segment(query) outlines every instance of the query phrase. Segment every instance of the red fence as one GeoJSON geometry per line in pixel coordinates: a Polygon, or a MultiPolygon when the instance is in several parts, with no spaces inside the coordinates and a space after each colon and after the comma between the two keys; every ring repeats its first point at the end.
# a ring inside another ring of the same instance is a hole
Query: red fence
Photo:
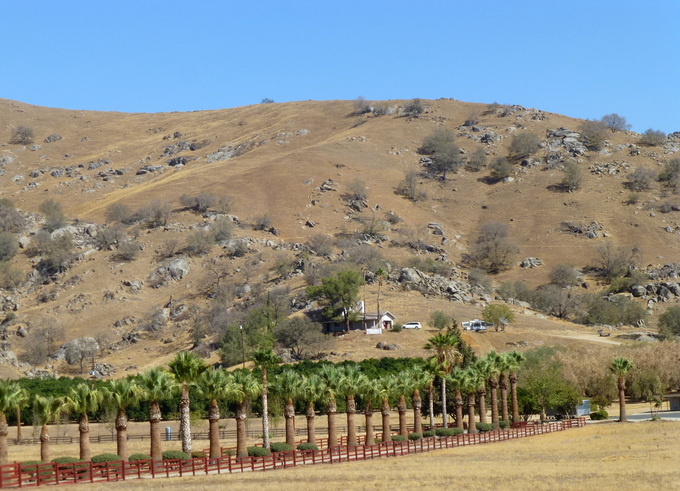
{"type": "Polygon", "coordinates": [[[279,452],[265,457],[253,457],[237,458],[229,456],[221,459],[203,459],[181,460],[94,463],[84,462],[68,464],[13,464],[0,466],[0,488],[29,487],[44,485],[108,482],[143,478],[171,477],[204,475],[250,471],[265,471],[302,465],[356,461],[426,452],[438,449],[497,442],[564,430],[585,425],[585,418],[541,424],[530,424],[522,427],[472,434],[466,433],[451,437],[430,437],[412,441],[386,442],[373,445],[341,446],[319,450],[279,452]]]}

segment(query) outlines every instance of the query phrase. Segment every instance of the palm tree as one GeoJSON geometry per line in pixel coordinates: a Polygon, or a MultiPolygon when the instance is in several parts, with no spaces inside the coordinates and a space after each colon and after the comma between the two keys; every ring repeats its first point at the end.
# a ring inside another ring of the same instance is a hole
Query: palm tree
{"type": "Polygon", "coordinates": [[[433,357],[436,361],[441,373],[442,410],[443,424],[445,428],[447,424],[446,389],[446,376],[462,359],[462,355],[456,348],[459,342],[458,338],[452,331],[446,331],[437,334],[430,338],[424,348],[428,350],[434,350],[435,354],[433,357]]]}
{"type": "Polygon", "coordinates": [[[429,426],[430,429],[434,429],[435,422],[434,421],[434,386],[435,380],[439,373],[438,365],[435,359],[431,358],[426,361],[425,367],[425,371],[428,377],[428,404],[429,426]]]}
{"type": "Polygon", "coordinates": [[[253,359],[256,365],[260,368],[262,375],[261,384],[262,382],[262,393],[261,397],[262,403],[262,416],[263,438],[263,444],[264,448],[270,448],[269,428],[268,401],[268,370],[279,362],[280,358],[270,349],[257,349],[253,355],[253,359]]]}
{"type": "Polygon", "coordinates": [[[102,388],[104,404],[114,406],[117,410],[117,415],[115,421],[117,448],[117,453],[123,460],[127,460],[128,455],[127,448],[127,425],[128,421],[127,412],[127,408],[138,403],[142,395],[141,389],[132,378],[110,380],[108,387],[102,388]]]}
{"type": "Polygon", "coordinates": [[[286,443],[292,447],[295,447],[295,410],[294,399],[299,397],[302,385],[300,376],[294,371],[290,369],[286,369],[279,373],[275,378],[272,388],[276,395],[282,398],[284,402],[284,414],[286,429],[286,443]]]}
{"type": "Polygon", "coordinates": [[[74,412],[79,415],[79,430],[80,460],[87,461],[91,459],[89,432],[89,424],[88,413],[92,413],[96,412],[103,398],[103,393],[95,388],[85,383],[81,383],[70,390],[64,401],[66,406],[65,410],[74,412]]]}
{"type": "Polygon", "coordinates": [[[373,429],[373,417],[374,407],[377,402],[377,395],[379,391],[379,385],[378,380],[370,379],[365,375],[362,374],[357,382],[358,384],[358,392],[364,404],[365,425],[366,429],[365,441],[365,445],[374,445],[375,441],[373,429]]]}
{"type": "Polygon", "coordinates": [[[21,414],[22,408],[26,407],[29,403],[31,398],[29,393],[24,389],[20,389],[20,390],[16,398],[16,403],[15,407],[16,411],[17,425],[16,436],[17,442],[21,442],[21,425],[22,427],[21,418],[21,414]]]}
{"type": "Polygon", "coordinates": [[[226,397],[237,404],[236,414],[237,438],[237,457],[248,457],[246,432],[247,404],[255,398],[262,394],[262,384],[252,372],[245,370],[240,370],[232,373],[232,384],[229,385],[229,391],[226,397]]]}
{"type": "Polygon", "coordinates": [[[512,419],[513,423],[518,423],[520,420],[518,403],[517,392],[517,370],[525,359],[524,355],[514,350],[513,352],[507,353],[509,360],[509,376],[511,392],[512,410],[512,419]]]}
{"type": "Polygon", "coordinates": [[[301,380],[301,394],[307,405],[306,407],[307,433],[307,441],[312,444],[316,444],[315,419],[315,404],[321,397],[323,389],[323,383],[317,374],[312,374],[304,377],[301,380]]]}
{"type": "Polygon", "coordinates": [[[6,414],[11,411],[19,409],[24,404],[26,392],[14,381],[6,380],[0,380],[0,465],[4,465],[8,463],[8,447],[7,440],[9,428],[7,423],[6,414]]]}
{"type": "Polygon", "coordinates": [[[468,366],[463,372],[462,376],[463,380],[462,386],[467,395],[468,417],[468,433],[477,433],[477,430],[475,420],[475,404],[476,394],[480,385],[481,377],[480,373],[476,370],[474,366],[468,366]]]}
{"type": "Polygon", "coordinates": [[[66,408],[63,398],[57,398],[53,396],[44,396],[36,395],[33,402],[34,414],[34,423],[41,425],[40,440],[41,444],[40,453],[40,460],[44,462],[50,462],[49,436],[48,423],[55,420],[63,413],[66,408]]]}
{"type": "Polygon", "coordinates": [[[232,380],[228,373],[221,369],[212,368],[203,372],[197,386],[199,395],[209,401],[208,418],[209,423],[210,459],[221,459],[221,454],[219,442],[219,427],[220,411],[218,401],[226,398],[230,391],[232,380]]]}
{"type": "Polygon", "coordinates": [[[410,375],[413,380],[413,386],[412,403],[414,415],[414,432],[422,435],[422,400],[419,389],[431,386],[434,377],[431,373],[420,367],[416,367],[410,371],[410,375]]]}
{"type": "Polygon", "coordinates": [[[398,377],[392,374],[381,378],[378,382],[378,393],[381,399],[381,406],[383,442],[388,442],[392,441],[391,435],[390,414],[390,404],[389,399],[397,393],[400,382],[398,377]]]}
{"type": "Polygon", "coordinates": [[[634,368],[634,364],[628,359],[624,357],[618,356],[613,358],[610,369],[617,377],[617,382],[619,393],[620,416],[619,421],[622,422],[627,422],[626,406],[625,399],[626,377],[629,371],[634,368]]]}
{"type": "Polygon", "coordinates": [[[328,435],[328,447],[335,447],[338,445],[337,436],[337,430],[335,418],[337,411],[337,402],[336,398],[339,391],[341,380],[341,371],[333,365],[323,365],[318,372],[318,374],[323,383],[322,388],[322,393],[327,405],[328,435]]]}
{"type": "Polygon", "coordinates": [[[347,365],[343,368],[341,376],[340,387],[341,394],[345,396],[346,402],[347,433],[348,435],[347,444],[351,446],[357,444],[355,419],[356,409],[356,405],[355,396],[358,392],[360,388],[361,378],[361,373],[356,366],[347,365]]]}
{"type": "Polygon", "coordinates": [[[487,423],[486,404],[487,384],[489,380],[493,375],[494,368],[492,361],[487,357],[477,360],[474,367],[479,374],[479,383],[477,389],[477,393],[479,397],[479,407],[480,423],[487,423]]]}
{"type": "Polygon", "coordinates": [[[178,384],[181,384],[181,391],[179,404],[180,412],[180,431],[182,443],[182,451],[190,454],[192,449],[190,418],[190,408],[189,385],[195,385],[201,374],[209,368],[202,359],[194,353],[189,351],[182,351],[168,364],[170,372],[178,384]]]}
{"type": "Polygon", "coordinates": [[[151,441],[150,446],[150,455],[153,460],[162,460],[161,441],[160,424],[162,417],[160,407],[160,401],[170,398],[174,393],[177,387],[169,373],[164,369],[160,367],[154,367],[143,372],[138,379],[138,383],[144,400],[149,401],[149,412],[150,434],[151,441]]]}
{"type": "Polygon", "coordinates": [[[498,363],[497,367],[500,375],[499,378],[499,384],[501,396],[501,417],[503,421],[509,421],[508,408],[508,373],[514,362],[513,362],[508,353],[504,353],[499,355],[498,363]]]}
{"type": "Polygon", "coordinates": [[[489,385],[491,397],[491,401],[492,423],[495,430],[500,428],[498,409],[498,394],[497,392],[499,383],[498,381],[498,377],[501,372],[501,357],[494,349],[486,355],[484,359],[488,366],[488,374],[487,381],[489,385]]]}
{"type": "Polygon", "coordinates": [[[454,401],[455,405],[455,419],[457,428],[464,429],[463,414],[463,402],[462,393],[465,389],[465,371],[456,367],[450,374],[449,373],[446,377],[449,383],[455,391],[454,401]]]}
{"type": "Polygon", "coordinates": [[[398,381],[394,394],[398,396],[398,401],[397,406],[399,418],[399,434],[405,438],[408,438],[408,429],[406,415],[408,407],[407,409],[406,395],[412,395],[415,385],[415,381],[409,370],[399,374],[398,381]]]}

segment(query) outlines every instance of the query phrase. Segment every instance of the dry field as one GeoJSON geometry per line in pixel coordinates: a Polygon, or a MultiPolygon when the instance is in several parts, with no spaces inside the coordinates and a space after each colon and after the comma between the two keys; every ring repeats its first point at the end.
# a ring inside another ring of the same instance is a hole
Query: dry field
{"type": "Polygon", "coordinates": [[[593,424],[583,428],[518,440],[480,446],[437,451],[425,454],[346,464],[310,466],[265,473],[162,479],[101,485],[93,489],[181,489],[186,491],[228,486],[233,489],[279,490],[284,489],[357,489],[457,488],[468,489],[612,489],[680,489],[680,448],[677,444],[680,434],[680,423],[649,422],[634,424],[593,424]]]}

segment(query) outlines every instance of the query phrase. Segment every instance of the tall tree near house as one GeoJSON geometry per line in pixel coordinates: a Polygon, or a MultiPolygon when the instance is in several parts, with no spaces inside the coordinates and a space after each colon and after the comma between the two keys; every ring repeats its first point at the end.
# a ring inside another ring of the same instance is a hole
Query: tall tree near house
{"type": "Polygon", "coordinates": [[[7,413],[21,408],[26,403],[25,392],[15,381],[5,380],[0,380],[0,465],[4,465],[8,463],[8,446],[7,439],[9,430],[6,417],[7,413]]]}
{"type": "Polygon", "coordinates": [[[369,379],[366,375],[362,374],[358,383],[359,388],[358,393],[364,405],[364,411],[366,432],[365,439],[365,445],[370,446],[375,444],[375,439],[373,427],[373,415],[375,406],[379,403],[378,392],[379,394],[379,381],[374,379],[369,379]]]}
{"type": "Polygon", "coordinates": [[[221,458],[221,452],[219,442],[219,422],[220,416],[219,401],[226,399],[228,395],[233,389],[231,386],[232,380],[228,372],[221,369],[212,368],[203,372],[197,384],[198,394],[209,401],[208,415],[209,427],[209,436],[210,448],[209,455],[210,459],[217,459],[221,458]]]}
{"type": "Polygon", "coordinates": [[[355,395],[360,391],[361,377],[362,374],[356,366],[347,365],[343,367],[341,374],[340,385],[340,393],[345,396],[346,402],[347,434],[348,433],[347,444],[352,446],[357,444],[356,427],[355,419],[356,407],[355,395]]]}
{"type": "Polygon", "coordinates": [[[66,408],[65,403],[63,398],[59,398],[52,396],[44,396],[36,395],[33,400],[34,416],[34,423],[41,426],[40,437],[40,460],[46,462],[50,462],[50,439],[48,427],[49,423],[55,420],[63,414],[66,408]]]}
{"type": "Polygon", "coordinates": [[[127,445],[127,426],[128,422],[127,409],[131,406],[137,404],[142,396],[142,390],[132,379],[127,378],[123,379],[116,379],[109,382],[108,387],[102,389],[103,395],[103,405],[116,407],[117,411],[115,422],[117,449],[117,453],[123,460],[127,460],[128,456],[127,445]]]}
{"type": "Polygon", "coordinates": [[[180,409],[180,430],[182,445],[182,451],[190,454],[192,450],[191,434],[189,386],[193,385],[197,382],[201,375],[208,367],[203,360],[195,353],[188,351],[182,351],[168,364],[170,372],[176,381],[181,387],[180,399],[179,403],[180,409]]]}
{"type": "Polygon", "coordinates": [[[237,407],[235,416],[237,429],[237,457],[248,457],[246,432],[247,404],[262,393],[262,384],[252,372],[245,370],[240,370],[232,373],[232,383],[229,387],[228,399],[236,403],[237,407]]]}
{"type": "Polygon", "coordinates": [[[81,383],[70,390],[65,399],[65,412],[75,412],[79,417],[79,422],[78,426],[79,432],[80,460],[89,461],[91,457],[89,430],[90,432],[89,424],[88,413],[93,413],[97,411],[103,398],[104,393],[85,383],[81,383]]]}
{"type": "Polygon", "coordinates": [[[309,443],[316,444],[315,419],[315,403],[320,400],[323,388],[323,383],[317,374],[312,374],[301,378],[301,394],[306,403],[306,412],[305,414],[307,422],[307,442],[309,443]]]}
{"type": "Polygon", "coordinates": [[[338,273],[335,277],[327,277],[322,279],[322,284],[317,286],[312,285],[308,286],[306,290],[308,297],[312,300],[319,300],[325,307],[323,313],[327,318],[336,319],[344,319],[347,331],[350,331],[350,321],[353,315],[359,295],[359,289],[362,283],[360,272],[350,270],[338,273]]]}
{"type": "Polygon", "coordinates": [[[300,376],[294,371],[290,369],[285,369],[276,376],[272,388],[274,393],[283,399],[284,403],[285,432],[286,436],[286,443],[292,447],[295,447],[295,409],[294,400],[300,396],[302,385],[300,376]]]}
{"type": "Polygon", "coordinates": [[[270,349],[259,349],[254,352],[253,356],[256,366],[260,368],[262,376],[261,382],[262,384],[262,393],[261,397],[262,403],[263,447],[265,448],[270,448],[268,402],[268,370],[280,362],[280,358],[270,349]]]}
{"type": "Polygon", "coordinates": [[[450,385],[454,390],[455,417],[456,423],[456,427],[462,430],[464,429],[463,414],[463,400],[462,393],[465,389],[465,371],[459,368],[454,368],[446,377],[450,385]]]}
{"type": "Polygon", "coordinates": [[[512,413],[512,419],[513,423],[519,423],[520,421],[517,391],[517,371],[521,364],[525,359],[524,355],[516,351],[514,351],[507,354],[509,358],[509,378],[511,391],[512,413]]]}
{"type": "Polygon", "coordinates": [[[149,402],[150,444],[150,455],[152,459],[158,461],[162,459],[160,424],[162,417],[160,406],[160,401],[168,399],[175,393],[177,386],[173,379],[167,371],[160,367],[154,367],[143,372],[138,380],[138,384],[142,392],[142,399],[149,402]]]}
{"type": "Polygon", "coordinates": [[[323,365],[317,373],[322,381],[322,396],[326,404],[327,409],[328,431],[328,446],[332,448],[338,445],[336,420],[337,406],[336,397],[340,391],[341,375],[339,368],[334,365],[323,365]]]}
{"type": "Polygon", "coordinates": [[[395,375],[391,374],[380,378],[378,385],[378,393],[381,399],[382,431],[382,441],[387,442],[392,441],[391,433],[390,414],[390,398],[396,394],[400,383],[399,378],[395,375]]]}
{"type": "Polygon", "coordinates": [[[617,385],[619,392],[619,399],[620,413],[619,422],[627,422],[626,404],[625,399],[626,377],[629,372],[634,368],[634,364],[627,358],[618,356],[613,358],[610,369],[617,378],[617,385]]]}
{"type": "Polygon", "coordinates": [[[414,432],[422,435],[422,400],[420,390],[430,386],[434,377],[431,373],[420,367],[416,367],[410,371],[410,376],[412,377],[413,381],[412,404],[414,416],[414,432]]]}
{"type": "Polygon", "coordinates": [[[427,350],[432,350],[436,353],[433,357],[436,362],[441,373],[442,411],[443,423],[446,428],[448,423],[447,419],[446,396],[446,377],[457,364],[462,362],[463,356],[457,348],[459,341],[458,337],[451,331],[445,332],[440,332],[430,338],[424,347],[427,350]]]}

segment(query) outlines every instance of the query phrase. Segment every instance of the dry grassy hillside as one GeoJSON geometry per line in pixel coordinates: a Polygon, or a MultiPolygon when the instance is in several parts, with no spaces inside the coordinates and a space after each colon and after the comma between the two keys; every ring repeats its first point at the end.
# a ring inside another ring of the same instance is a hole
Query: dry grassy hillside
{"type": "MultiPolygon", "coordinates": [[[[506,116],[486,112],[486,105],[449,100],[426,101],[426,111],[418,117],[357,115],[352,101],[263,104],[239,108],[186,113],[130,114],[51,109],[0,99],[1,191],[20,210],[37,215],[19,235],[31,241],[40,226],[39,205],[49,198],[61,203],[70,223],[105,224],[111,205],[124,205],[134,210],[156,200],[169,201],[173,209],[166,226],[149,229],[135,224],[124,229],[144,247],[134,261],[116,260],[115,251],[96,248],[94,240],[79,247],[82,257],[53,281],[31,283],[3,293],[18,304],[9,342],[18,355],[30,348],[31,339],[14,336],[15,326],[36,326],[47,317],[56,317],[66,328],[65,340],[100,334],[113,343],[135,329],[171,299],[176,303],[206,308],[209,300],[201,293],[210,278],[210,263],[216,258],[229,266],[228,283],[249,285],[257,292],[284,285],[301,294],[305,281],[295,274],[281,279],[276,267],[299,254],[294,245],[306,243],[311,235],[347,236],[361,227],[356,218],[371,213],[352,213],[343,199],[353,181],[362,180],[368,188],[368,204],[381,219],[390,210],[404,220],[384,233],[391,239],[372,246],[390,262],[394,275],[414,253],[398,244],[404,240],[396,229],[406,230],[441,249],[461,280],[467,276],[462,260],[480,226],[491,221],[508,224],[510,237],[519,247],[518,258],[539,257],[544,266],[526,269],[515,267],[493,278],[495,282],[524,280],[531,287],[546,283],[550,269],[561,262],[581,268],[594,264],[597,249],[607,240],[616,246],[639,247],[642,266],[675,262],[679,244],[677,212],[661,213],[656,208],[673,198],[658,182],[640,194],[637,204],[626,204],[629,193],[625,186],[628,175],[641,166],[659,171],[674,156],[661,146],[630,149],[640,135],[624,131],[609,134],[605,150],[573,157],[583,174],[582,188],[569,194],[555,189],[563,175],[558,165],[551,169],[542,163],[548,153],[547,131],[562,128],[576,131],[582,122],[565,116],[512,106],[506,116]],[[545,144],[533,157],[537,165],[515,166],[514,181],[489,184],[487,171],[450,173],[446,181],[422,177],[419,182],[430,198],[415,204],[394,192],[407,171],[423,171],[417,148],[436,127],[451,128],[457,135],[456,142],[468,156],[482,146],[490,158],[506,155],[513,136],[524,131],[537,134],[545,144]],[[190,233],[209,226],[212,220],[182,208],[179,197],[203,193],[232,197],[231,213],[240,220],[234,237],[252,239],[247,255],[229,260],[217,245],[206,254],[186,258],[190,270],[182,279],[154,289],[148,277],[159,265],[158,253],[172,239],[183,245],[190,233]],[[605,237],[590,239],[561,231],[561,222],[601,223],[605,237]],[[502,138],[482,144],[470,128],[460,128],[472,113],[478,113],[480,133],[492,132],[502,138]],[[33,129],[34,144],[8,144],[19,125],[33,129]],[[277,235],[250,227],[261,215],[268,215],[277,235]],[[208,162],[219,149],[237,150],[232,158],[208,162]],[[595,175],[590,169],[610,163],[621,171],[595,175]],[[446,241],[426,227],[431,221],[441,224],[446,241]],[[318,188],[330,178],[336,190],[324,192],[318,188]],[[185,165],[170,166],[168,160],[186,156],[185,165]],[[62,138],[46,144],[45,138],[55,133],[62,138]],[[157,166],[146,174],[137,172],[145,166],[157,166]]],[[[164,362],[180,349],[188,348],[191,319],[179,319],[154,334],[142,332],[140,342],[105,352],[101,360],[114,366],[119,374],[164,362]]],[[[561,341],[563,335],[600,342],[593,330],[537,315],[518,306],[519,321],[515,331],[472,340],[478,350],[505,349],[507,344],[525,340],[529,346],[561,341]]],[[[383,304],[403,321],[426,320],[432,310],[442,309],[461,319],[479,316],[485,300],[459,303],[402,289],[391,275],[383,304]]],[[[335,348],[338,357],[376,356],[376,350],[346,339],[335,348]]],[[[389,355],[417,354],[428,332],[397,334],[406,348],[389,355]]],[[[27,254],[30,243],[11,262],[25,274],[36,266],[38,259],[27,254]]],[[[369,305],[374,301],[377,285],[367,286],[369,305]]],[[[409,101],[387,101],[385,105],[401,107],[409,101]]],[[[24,370],[3,366],[9,375],[24,370]]],[[[58,369],[66,373],[76,368],[59,365],[58,369]]],[[[343,243],[334,249],[337,258],[343,243]]]]}

